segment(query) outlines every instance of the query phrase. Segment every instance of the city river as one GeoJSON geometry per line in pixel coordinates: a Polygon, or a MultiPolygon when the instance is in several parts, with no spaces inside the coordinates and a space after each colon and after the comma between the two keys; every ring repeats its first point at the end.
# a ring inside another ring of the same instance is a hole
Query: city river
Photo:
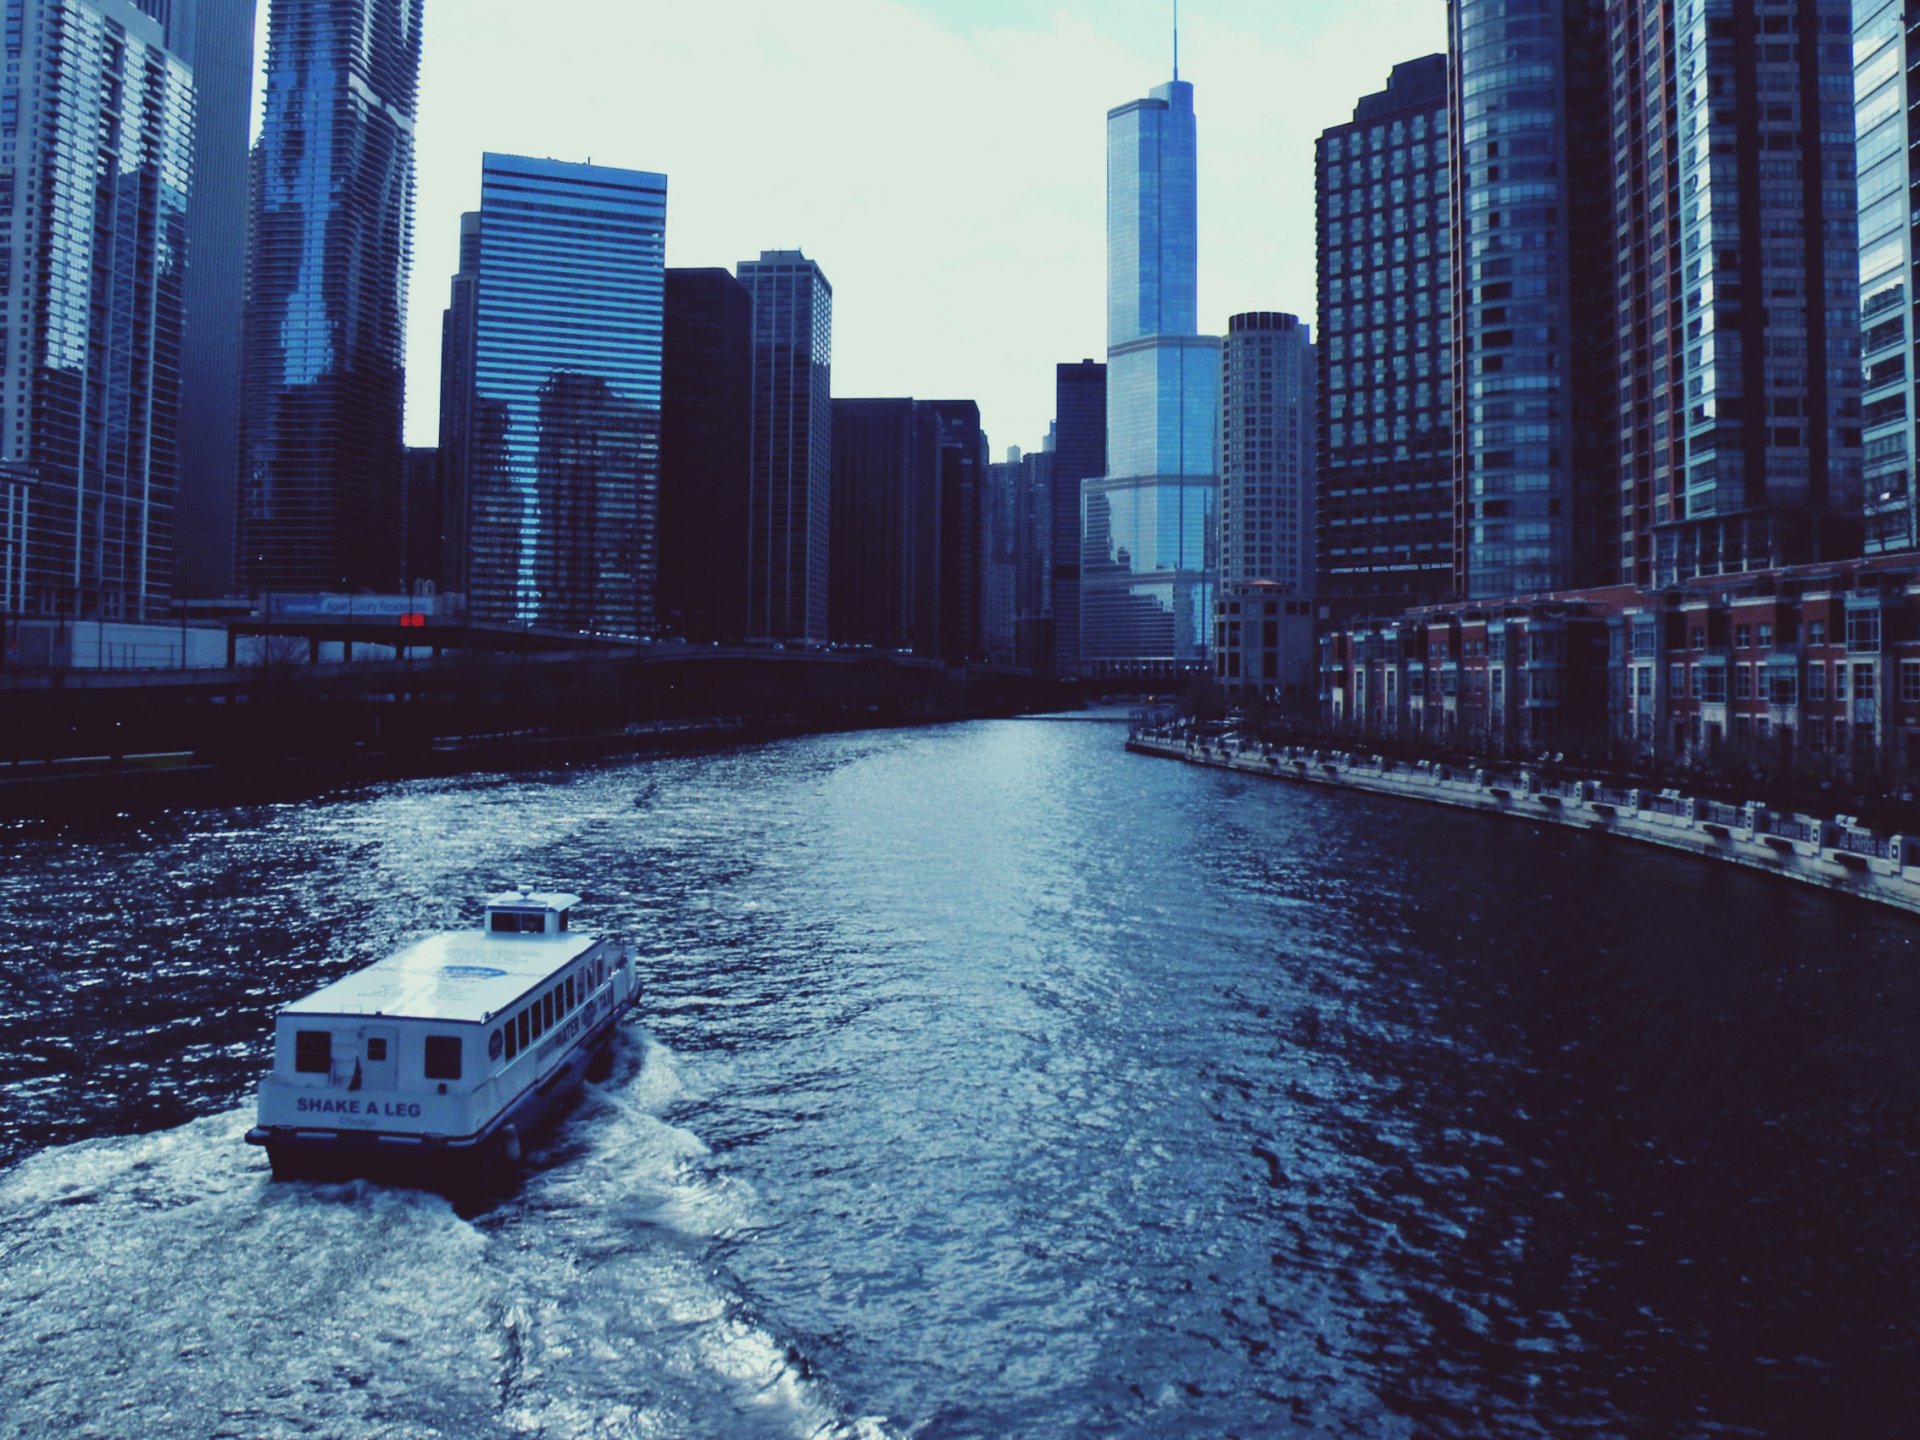
{"type": "Polygon", "coordinates": [[[1920,1400],[1920,923],[1838,897],[1605,839],[1132,757],[1110,724],[1014,721],[800,739],[735,751],[534,774],[385,784],[302,803],[0,828],[0,1436],[805,1437],[1882,1435],[1911,1431],[1920,1400]],[[275,1007],[425,931],[475,922],[483,895],[516,884],[582,891],[581,925],[631,936],[649,992],[609,1080],[590,1089],[513,1198],[472,1217],[415,1192],[273,1183],[242,1135],[275,1007]]]}

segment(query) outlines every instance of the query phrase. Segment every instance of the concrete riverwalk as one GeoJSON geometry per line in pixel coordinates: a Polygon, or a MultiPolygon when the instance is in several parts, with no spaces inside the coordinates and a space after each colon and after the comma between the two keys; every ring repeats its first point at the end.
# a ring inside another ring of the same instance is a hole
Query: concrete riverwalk
{"type": "Polygon", "coordinates": [[[1550,780],[1535,771],[1504,772],[1426,762],[1415,764],[1340,750],[1264,744],[1188,734],[1181,729],[1134,729],[1126,747],[1137,753],[1290,782],[1394,796],[1528,821],[1614,835],[1772,874],[1920,914],[1920,836],[1880,836],[1841,817],[1829,820],[1776,812],[1758,803],[1735,805],[1665,789],[1621,789],[1590,780],[1550,780]]]}

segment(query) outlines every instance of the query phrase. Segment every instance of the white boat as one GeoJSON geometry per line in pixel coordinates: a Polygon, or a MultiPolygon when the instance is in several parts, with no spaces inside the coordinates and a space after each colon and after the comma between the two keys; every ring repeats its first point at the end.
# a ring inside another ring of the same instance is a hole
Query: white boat
{"type": "Polygon", "coordinates": [[[578,895],[513,893],[489,899],[481,928],[433,935],[285,1007],[276,1021],[273,1070],[260,1085],[257,1122],[245,1139],[266,1149],[276,1178],[390,1177],[438,1189],[462,1190],[484,1185],[510,1166],[606,1052],[618,1021],[639,998],[633,955],[619,942],[573,930],[570,920],[578,895]]]}

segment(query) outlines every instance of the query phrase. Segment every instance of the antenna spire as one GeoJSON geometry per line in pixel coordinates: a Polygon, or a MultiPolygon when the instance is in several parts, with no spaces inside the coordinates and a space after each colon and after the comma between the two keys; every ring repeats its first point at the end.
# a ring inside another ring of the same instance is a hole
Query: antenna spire
{"type": "Polygon", "coordinates": [[[1177,83],[1179,76],[1178,66],[1179,54],[1179,5],[1178,0],[1173,0],[1173,80],[1177,83]]]}

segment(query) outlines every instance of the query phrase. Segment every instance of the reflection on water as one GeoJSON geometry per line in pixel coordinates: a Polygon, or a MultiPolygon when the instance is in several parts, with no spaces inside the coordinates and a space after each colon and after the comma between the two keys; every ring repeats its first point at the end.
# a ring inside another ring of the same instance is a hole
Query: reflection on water
{"type": "Polygon", "coordinates": [[[1010,722],[795,741],[732,753],[523,777],[395,784],[308,805],[125,818],[87,831],[14,827],[0,884],[0,1240],[0,1433],[1135,1436],[1244,1434],[1895,1433],[1920,1395],[1905,1373],[1918,1312],[1914,923],[1863,906],[1617,843],[1361,797],[1330,795],[1124,755],[1109,726],[1010,722]],[[583,890],[582,921],[636,937],[649,983],[644,1025],[516,1198],[468,1223],[432,1198],[358,1187],[273,1186],[239,1136],[275,1006],[427,929],[470,922],[485,891],[520,882],[583,890]]]}

